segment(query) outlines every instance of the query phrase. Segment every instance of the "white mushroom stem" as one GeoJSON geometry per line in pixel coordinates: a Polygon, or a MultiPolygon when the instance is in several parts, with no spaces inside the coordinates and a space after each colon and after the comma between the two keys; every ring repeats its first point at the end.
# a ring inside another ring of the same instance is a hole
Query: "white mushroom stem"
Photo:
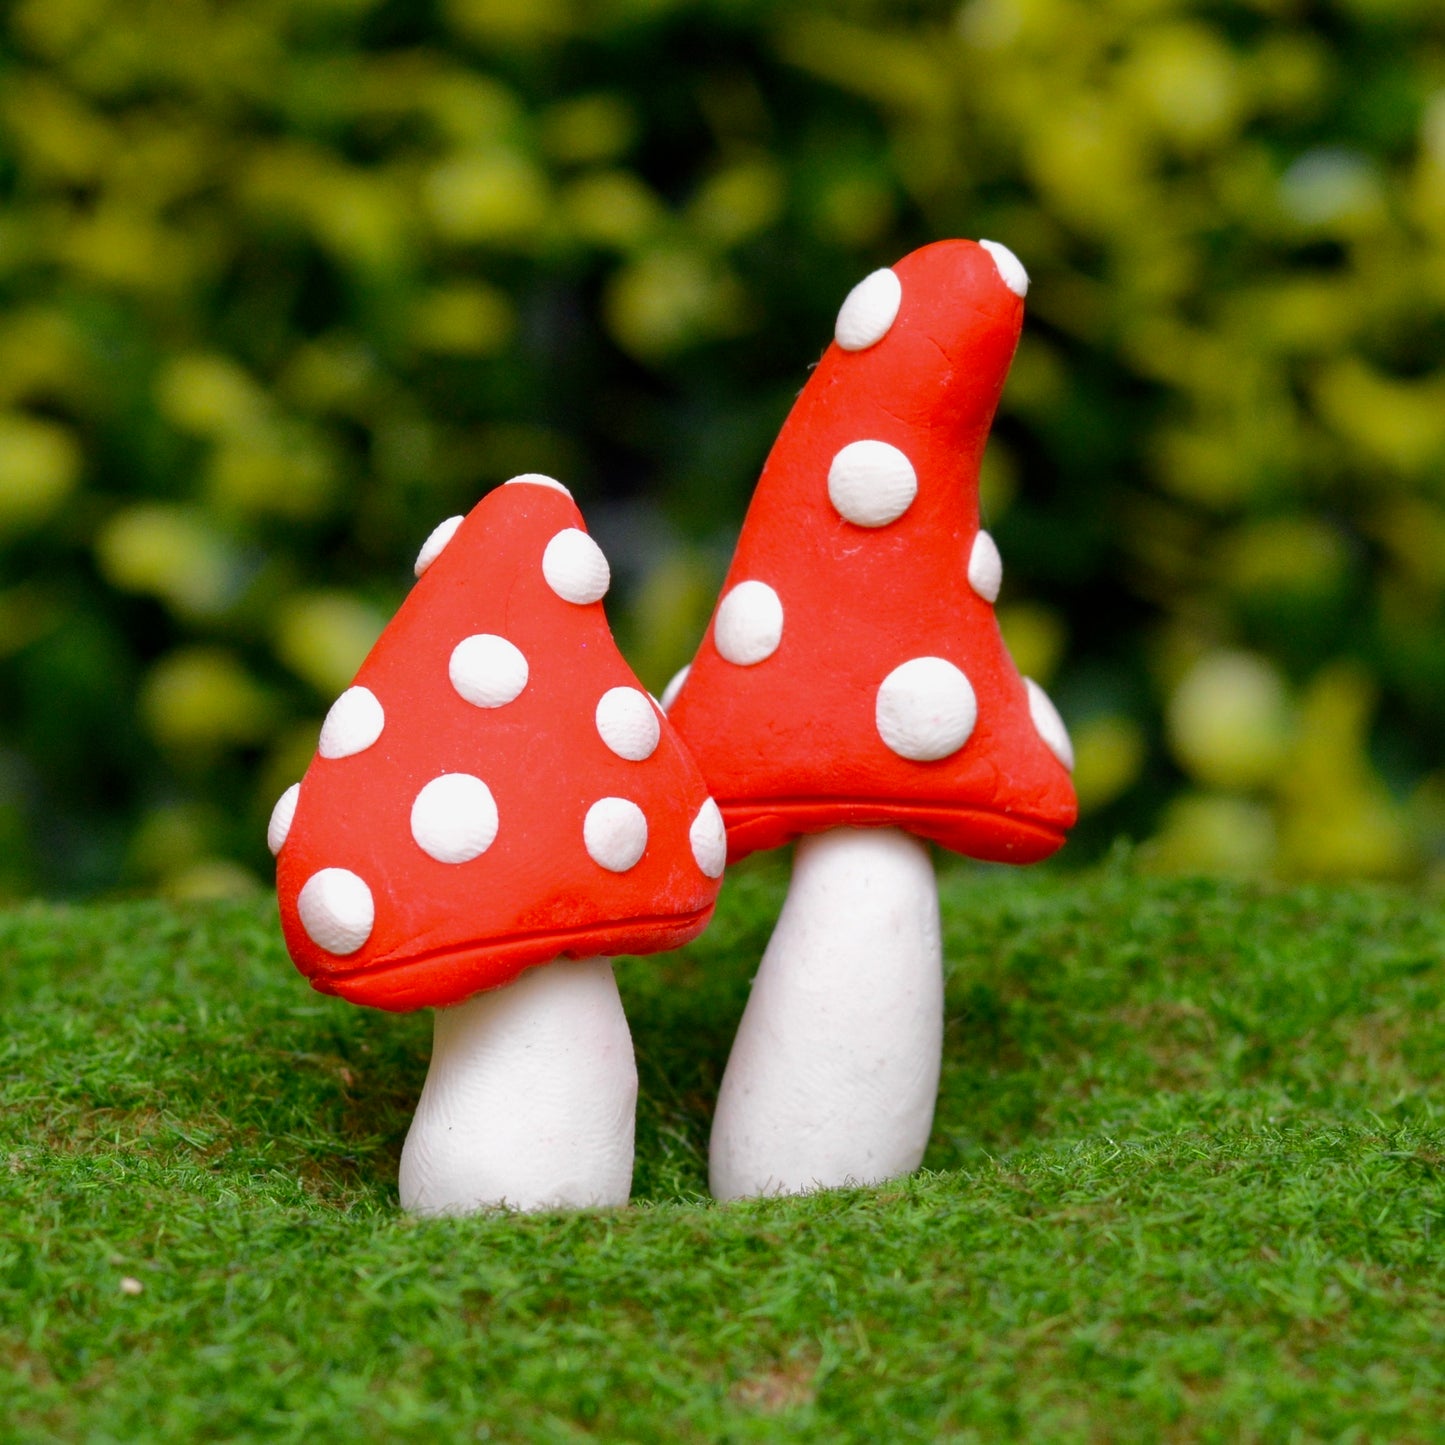
{"type": "Polygon", "coordinates": [[[561,960],[528,969],[510,985],[436,1011],[432,1061],[401,1157],[399,1187],[402,1207],[420,1215],[467,1214],[498,1205],[526,1211],[624,1205],[629,1197],[633,1164],[637,1074],[631,1038],[609,958],[561,960]]]}
{"type": "Polygon", "coordinates": [[[939,1080],[943,1024],[942,958],[936,881],[928,847],[900,830],[843,828],[804,839],[797,844],[790,890],[756,976],[723,1078],[711,1139],[710,1184],[716,1198],[729,1199],[878,1181],[908,1173],[920,1164],[930,1134],[939,1080]]]}

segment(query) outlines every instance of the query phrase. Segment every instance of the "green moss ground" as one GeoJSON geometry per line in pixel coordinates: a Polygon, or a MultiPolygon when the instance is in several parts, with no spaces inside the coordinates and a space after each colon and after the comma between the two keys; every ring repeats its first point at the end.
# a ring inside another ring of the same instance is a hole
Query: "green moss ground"
{"type": "Polygon", "coordinates": [[[1445,1440],[1445,1022],[1445,898],[1363,888],[1292,890],[1142,880],[1123,868],[1081,879],[958,872],[944,881],[950,1006],[943,1090],[928,1172],[894,1186],[721,1208],[703,1197],[706,1120],[730,1035],[782,891],[777,868],[731,877],[714,930],[683,956],[620,965],[644,1083],[634,1208],[612,1214],[416,1223],[393,1203],[397,1155],[425,1068],[430,1023],[354,1009],[309,993],[286,961],[268,905],[28,907],[0,915],[0,1434],[6,1440],[382,1439],[605,1440],[1445,1440]]]}

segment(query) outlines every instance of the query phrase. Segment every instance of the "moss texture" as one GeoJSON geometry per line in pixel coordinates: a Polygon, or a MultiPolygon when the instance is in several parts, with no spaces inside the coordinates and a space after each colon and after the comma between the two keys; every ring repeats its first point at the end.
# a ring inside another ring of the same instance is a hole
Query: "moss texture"
{"type": "Polygon", "coordinates": [[[1441,897],[1378,888],[1286,889],[1140,879],[1125,864],[1082,879],[955,871],[944,878],[950,1009],[942,1096],[928,1171],[893,1186],[720,1208],[704,1197],[706,1118],[748,981],[782,894],[777,866],[730,877],[716,927],[686,954],[619,965],[644,1082],[634,1207],[611,1214],[416,1223],[394,1207],[395,1162],[427,1059],[428,1019],[367,1013],[311,994],[291,971],[266,905],[26,907],[0,916],[0,1432],[6,1439],[1023,1440],[1436,1440],[1445,1410],[1445,1276],[1436,1237],[1445,1208],[1445,1133],[1441,1117],[1445,916],[1441,897]]]}

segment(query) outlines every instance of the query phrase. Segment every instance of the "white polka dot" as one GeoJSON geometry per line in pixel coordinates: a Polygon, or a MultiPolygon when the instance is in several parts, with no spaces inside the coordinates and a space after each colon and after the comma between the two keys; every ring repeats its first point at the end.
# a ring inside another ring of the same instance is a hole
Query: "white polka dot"
{"type": "Polygon", "coordinates": [[[385,722],[384,712],[378,698],[364,686],[353,686],[341,694],[332,705],[323,724],[318,745],[319,754],[325,759],[339,759],[359,753],[370,747],[381,735],[385,722]]]}
{"type": "Polygon", "coordinates": [[[435,528],[427,538],[419,552],[414,565],[415,575],[419,580],[426,571],[446,547],[464,520],[462,516],[458,515],[446,519],[435,528]]]}
{"type": "Polygon", "coordinates": [[[828,476],[828,492],[833,505],[842,517],[857,525],[870,528],[885,526],[904,514],[915,499],[918,487],[916,472],[907,456],[897,448],[881,441],[861,440],[843,447],[833,459],[828,476]]]}
{"type": "Polygon", "coordinates": [[[551,590],[564,600],[580,606],[599,601],[606,593],[610,584],[610,570],[605,556],[590,536],[579,529],[569,528],[558,533],[548,542],[543,559],[544,576],[551,590]]]}
{"type": "Polygon", "coordinates": [[[784,621],[781,601],[773,588],[760,581],[750,580],[739,584],[728,592],[718,608],[714,626],[714,641],[718,652],[726,660],[740,666],[750,666],[762,662],[775,652],[780,643],[784,621]]]}
{"type": "Polygon", "coordinates": [[[691,825],[689,838],[694,858],[703,874],[712,880],[721,877],[726,865],[727,851],[726,830],[720,810],[713,798],[708,798],[691,825]]]}
{"type": "Polygon", "coordinates": [[[660,720],[652,701],[644,692],[628,687],[614,687],[603,694],[596,707],[595,718],[598,732],[606,746],[617,756],[630,761],[643,761],[652,755],[660,739],[660,720]]]}
{"type": "Polygon", "coordinates": [[[267,834],[268,847],[273,855],[278,855],[285,844],[291,828],[299,799],[300,783],[292,785],[285,790],[275,804],[269,819],[267,834]]]}
{"type": "Polygon", "coordinates": [[[859,351],[872,346],[884,337],[896,318],[902,300],[902,289],[898,276],[890,269],[884,268],[870,274],[850,291],[838,313],[835,325],[835,341],[846,351],[859,351]]]}
{"type": "Polygon", "coordinates": [[[684,666],[675,673],[664,689],[660,703],[664,712],[669,711],[688,679],[691,669],[691,664],[684,666]]]}
{"type": "Polygon", "coordinates": [[[1074,753],[1067,729],[1055,706],[1040,685],[1025,677],[1031,719],[1040,737],[1063,766],[1072,773],[1074,765],[1074,753]]]}
{"type": "Polygon", "coordinates": [[[981,239],[978,244],[990,254],[1004,283],[1016,295],[1022,299],[1026,294],[1029,286],[1029,278],[1025,268],[1012,251],[1000,243],[981,239]]]}
{"type": "Polygon", "coordinates": [[[326,868],[313,875],[301,889],[297,902],[301,922],[307,934],[317,946],[331,954],[344,957],[358,951],[370,936],[374,922],[374,901],[370,890],[364,881],[354,873],[340,868],[326,868]]]}
{"type": "Polygon", "coordinates": [[[491,845],[497,834],[499,822],[497,808],[491,791],[481,779],[467,773],[447,773],[435,778],[424,786],[413,801],[410,818],[412,836],[419,847],[436,861],[451,864],[467,862],[483,854],[491,845]]]}
{"type": "Polygon", "coordinates": [[[1003,567],[1001,556],[994,540],[987,531],[980,530],[976,536],[970,556],[967,573],[969,582],[975,592],[990,603],[996,602],[1001,587],[1003,567]]]}
{"type": "Polygon", "coordinates": [[[529,667],[525,655],[507,639],[493,634],[474,634],[457,644],[449,659],[448,672],[453,688],[468,702],[480,708],[497,708],[510,703],[523,691],[529,679],[529,667]]]}
{"type": "Polygon", "coordinates": [[[614,872],[626,872],[640,860],[646,848],[648,837],[648,825],[642,810],[634,803],[621,797],[606,797],[593,804],[587,813],[584,824],[584,843],[589,856],[602,867],[614,872]]]}
{"type": "Polygon", "coordinates": [[[901,757],[917,761],[932,761],[952,755],[966,743],[976,723],[977,707],[974,691],[966,675],[952,663],[937,657],[921,657],[902,664],[885,678],[877,694],[875,717],[877,729],[886,746],[901,757]]]}
{"type": "Polygon", "coordinates": [[[572,495],[564,485],[552,478],[542,474],[529,474],[519,475],[509,479],[504,485],[532,485],[552,489],[571,499],[572,495]]]}

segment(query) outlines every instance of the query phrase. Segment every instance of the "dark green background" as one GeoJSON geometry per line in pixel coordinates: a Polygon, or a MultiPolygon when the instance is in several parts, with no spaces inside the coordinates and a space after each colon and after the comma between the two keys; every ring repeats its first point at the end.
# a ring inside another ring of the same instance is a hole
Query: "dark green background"
{"type": "Polygon", "coordinates": [[[1013,247],[1032,273],[1027,329],[988,459],[984,511],[1008,565],[1000,613],[1022,668],[1048,685],[1074,731],[1084,811],[1076,858],[1123,832],[1147,840],[1157,867],[1417,877],[1442,867],[1445,698],[1445,15],[1431,0],[1184,4],[1155,0],[973,0],[969,5],[627,1],[31,0],[0,7],[0,890],[11,893],[161,888],[175,896],[237,891],[268,876],[263,829],[272,800],[305,766],[320,718],[403,593],[416,547],[434,524],[517,470],[550,471],[571,485],[614,565],[613,623],[640,676],[657,689],[695,646],[760,461],[853,281],[931,238],[986,235],[1013,247]]]}

